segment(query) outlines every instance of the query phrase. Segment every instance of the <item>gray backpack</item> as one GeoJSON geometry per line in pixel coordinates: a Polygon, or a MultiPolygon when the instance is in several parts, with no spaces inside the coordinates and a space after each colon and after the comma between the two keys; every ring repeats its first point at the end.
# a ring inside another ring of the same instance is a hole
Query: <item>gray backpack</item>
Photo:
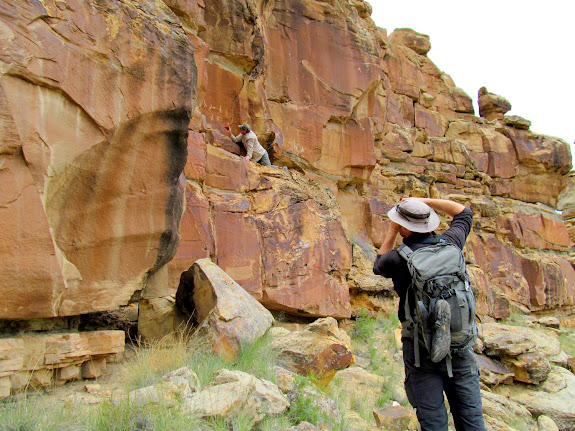
{"type": "Polygon", "coordinates": [[[411,288],[415,299],[414,309],[415,315],[411,315],[409,300],[406,294],[405,309],[408,325],[411,323],[415,349],[415,365],[420,367],[419,344],[423,345],[430,354],[434,363],[446,358],[448,373],[452,377],[451,360],[451,353],[461,352],[476,344],[477,340],[477,326],[475,318],[475,300],[473,292],[470,286],[464,257],[460,248],[442,238],[436,236],[426,240],[430,243],[414,251],[405,245],[398,246],[397,252],[405,259],[412,278],[411,288]],[[445,333],[452,335],[447,347],[437,356],[434,344],[435,339],[434,332],[442,325],[435,321],[437,314],[436,307],[442,299],[449,304],[447,311],[450,316],[448,322],[449,330],[445,333]]]}

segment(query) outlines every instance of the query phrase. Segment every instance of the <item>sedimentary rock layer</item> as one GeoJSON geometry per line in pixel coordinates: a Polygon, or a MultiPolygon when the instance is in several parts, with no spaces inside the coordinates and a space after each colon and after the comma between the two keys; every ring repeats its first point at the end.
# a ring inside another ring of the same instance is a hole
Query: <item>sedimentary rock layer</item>
{"type": "Polygon", "coordinates": [[[135,291],[142,289],[148,276],[170,260],[178,244],[185,181],[181,174],[186,158],[187,128],[194,101],[196,75],[191,44],[169,10],[153,1],[135,2],[100,1],[96,2],[70,1],[23,2],[7,0],[0,5],[0,36],[3,48],[0,54],[0,176],[3,187],[0,196],[0,319],[15,319],[74,315],[99,310],[108,310],[127,303],[135,291]]]}
{"type": "Polygon", "coordinates": [[[529,131],[529,120],[506,116],[510,102],[484,88],[479,91],[480,116],[475,115],[471,97],[427,57],[433,37],[400,28],[389,35],[371,21],[369,4],[361,0],[261,0],[67,1],[21,2],[10,0],[0,4],[0,37],[5,48],[0,54],[0,175],[4,186],[0,195],[0,319],[18,319],[72,315],[113,309],[136,298],[138,290],[147,299],[176,293],[181,275],[198,259],[208,257],[268,308],[308,316],[350,317],[366,299],[392,296],[390,284],[372,278],[369,265],[388,228],[386,211],[403,196],[427,196],[454,199],[473,208],[476,219],[466,252],[481,313],[503,318],[513,311],[568,310],[574,305],[575,281],[568,228],[555,210],[572,164],[566,142],[529,131]],[[244,148],[230,140],[223,126],[230,124],[235,131],[242,122],[249,122],[274,162],[290,169],[264,168],[240,158],[244,148]]]}
{"type": "Polygon", "coordinates": [[[516,310],[567,309],[574,303],[575,273],[568,253],[572,244],[567,230],[555,208],[572,162],[566,142],[530,132],[528,120],[504,115],[511,107],[509,101],[482,88],[478,92],[481,116],[475,116],[472,99],[427,57],[431,38],[408,29],[395,30],[391,35],[373,25],[366,2],[291,0],[264,2],[223,0],[188,4],[165,2],[177,12],[196,48],[195,56],[199,72],[197,108],[190,125],[189,157],[185,172],[188,179],[188,215],[182,225],[182,245],[170,266],[170,290],[176,287],[181,273],[195,259],[209,256],[268,308],[309,315],[347,317],[365,303],[365,295],[390,295],[391,285],[370,278],[370,262],[387,231],[386,211],[403,196],[427,196],[454,199],[471,207],[476,216],[466,253],[482,313],[501,318],[516,310]],[[290,167],[289,174],[248,164],[236,156],[243,150],[228,140],[223,126],[249,122],[271,154],[273,163],[290,167]]]}

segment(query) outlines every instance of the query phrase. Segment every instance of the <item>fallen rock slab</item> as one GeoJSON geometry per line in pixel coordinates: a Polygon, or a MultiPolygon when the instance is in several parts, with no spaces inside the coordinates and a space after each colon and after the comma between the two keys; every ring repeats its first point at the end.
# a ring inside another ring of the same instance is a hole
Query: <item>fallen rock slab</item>
{"type": "Polygon", "coordinates": [[[252,343],[265,334],[272,324],[274,320],[270,312],[265,308],[219,267],[208,258],[204,258],[196,261],[189,270],[182,274],[180,285],[176,294],[176,303],[180,309],[194,316],[196,321],[200,324],[200,332],[206,336],[216,353],[226,357],[235,357],[242,345],[252,343]]]}

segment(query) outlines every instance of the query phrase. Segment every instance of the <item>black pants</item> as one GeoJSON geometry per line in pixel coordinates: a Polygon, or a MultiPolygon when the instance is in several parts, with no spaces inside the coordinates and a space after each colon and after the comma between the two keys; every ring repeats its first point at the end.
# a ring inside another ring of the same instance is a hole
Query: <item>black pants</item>
{"type": "Polygon", "coordinates": [[[414,348],[414,339],[403,337],[403,354],[405,369],[405,387],[409,401],[416,410],[417,417],[423,431],[448,431],[448,418],[444,398],[444,392],[447,398],[457,431],[485,431],[478,374],[474,355],[471,349],[465,352],[453,354],[452,363],[453,378],[448,377],[445,360],[438,363],[433,363],[424,347],[420,347],[421,367],[415,367],[414,348]]]}

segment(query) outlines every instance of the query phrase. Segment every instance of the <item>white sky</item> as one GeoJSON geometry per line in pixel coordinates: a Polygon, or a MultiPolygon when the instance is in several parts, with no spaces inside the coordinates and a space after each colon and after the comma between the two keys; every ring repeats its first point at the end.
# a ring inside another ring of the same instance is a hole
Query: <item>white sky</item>
{"type": "Polygon", "coordinates": [[[512,104],[512,110],[506,115],[518,115],[531,121],[531,128],[533,132],[559,137],[571,144],[571,151],[575,161],[575,53],[575,0],[489,0],[475,1],[453,0],[368,0],[374,10],[371,16],[378,27],[386,28],[389,36],[394,28],[410,28],[420,33],[429,35],[432,47],[428,55],[438,68],[450,75],[457,86],[463,88],[472,99],[478,116],[477,93],[480,87],[485,86],[489,92],[503,96],[512,104]]]}

